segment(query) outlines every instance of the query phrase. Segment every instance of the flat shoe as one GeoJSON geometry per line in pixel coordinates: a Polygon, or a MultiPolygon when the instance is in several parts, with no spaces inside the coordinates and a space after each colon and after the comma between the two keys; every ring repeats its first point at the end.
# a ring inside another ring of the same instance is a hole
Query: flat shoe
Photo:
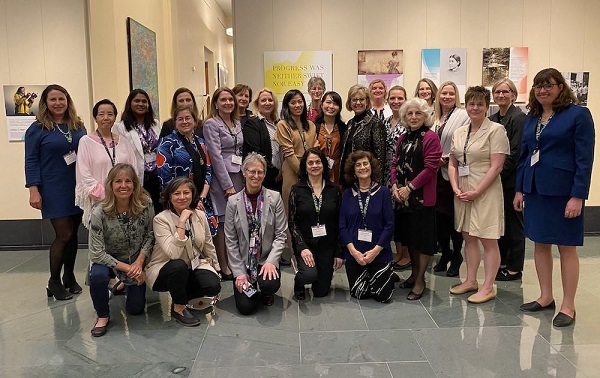
{"type": "Polygon", "coordinates": [[[548,309],[554,310],[556,306],[555,307],[555,302],[554,300],[545,306],[542,306],[539,302],[535,301],[530,302],[522,304],[519,308],[521,311],[528,312],[536,312],[548,309]]]}
{"type": "Polygon", "coordinates": [[[173,318],[180,324],[187,327],[193,327],[198,326],[201,322],[199,318],[193,315],[188,309],[189,308],[184,308],[182,314],[177,313],[172,305],[171,313],[171,317],[173,318]]]}
{"type": "Polygon", "coordinates": [[[409,260],[409,262],[405,264],[401,264],[395,263],[393,265],[393,269],[399,271],[407,269],[411,267],[412,264],[409,260]]]}
{"type": "Polygon", "coordinates": [[[563,327],[570,326],[575,320],[575,312],[573,316],[574,317],[571,317],[562,312],[559,312],[555,317],[553,320],[553,326],[556,327],[563,327]]]}
{"type": "Polygon", "coordinates": [[[417,300],[421,299],[424,291],[424,289],[422,293],[418,294],[412,291],[412,290],[408,293],[407,298],[407,300],[417,300]]]}
{"type": "Polygon", "coordinates": [[[451,287],[449,291],[451,294],[458,295],[464,294],[470,292],[474,292],[478,291],[478,284],[476,284],[470,287],[466,288],[459,288],[461,284],[451,287]]]}
{"type": "Polygon", "coordinates": [[[484,303],[496,298],[496,294],[494,290],[493,289],[490,293],[484,296],[477,296],[477,294],[474,294],[468,297],[467,299],[469,303],[478,304],[484,303]]]}
{"type": "Polygon", "coordinates": [[[415,283],[413,282],[409,282],[406,280],[402,282],[401,282],[398,287],[402,289],[412,289],[414,287],[415,283]]]}
{"type": "Polygon", "coordinates": [[[94,326],[91,331],[91,335],[94,337],[100,337],[106,334],[108,325],[109,323],[107,322],[105,326],[94,326]]]}
{"type": "Polygon", "coordinates": [[[513,274],[511,273],[506,269],[501,269],[497,274],[495,280],[498,281],[511,281],[518,280],[522,278],[522,272],[518,272],[513,274]]]}

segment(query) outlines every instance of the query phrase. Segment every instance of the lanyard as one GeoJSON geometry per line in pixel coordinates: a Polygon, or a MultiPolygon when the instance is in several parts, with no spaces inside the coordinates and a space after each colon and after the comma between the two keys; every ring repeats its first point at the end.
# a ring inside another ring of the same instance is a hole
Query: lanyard
{"type": "Polygon", "coordinates": [[[357,196],[363,224],[364,229],[367,229],[366,222],[366,217],[371,196],[372,190],[372,184],[371,182],[367,197],[363,206],[360,189],[358,185],[357,186],[358,195],[357,196]]]}
{"type": "Polygon", "coordinates": [[[115,142],[111,131],[112,151],[112,157],[111,155],[104,139],[101,135],[97,129],[97,134],[100,139],[102,144],[104,147],[111,161],[111,164],[113,168],[115,166],[116,158],[115,142]]]}
{"type": "Polygon", "coordinates": [[[323,179],[322,184],[322,186],[320,195],[318,196],[315,195],[314,189],[311,184],[309,180],[307,180],[309,186],[311,190],[312,197],[317,215],[317,225],[321,224],[320,223],[320,213],[323,201],[322,199],[325,186],[325,182],[323,179]]]}
{"type": "Polygon", "coordinates": [[[333,139],[333,135],[335,132],[337,126],[335,123],[330,134],[328,130],[327,131],[326,125],[324,122],[322,128],[324,128],[325,129],[324,136],[327,148],[328,157],[332,157],[334,155],[333,154],[331,150],[333,139]]]}
{"type": "Polygon", "coordinates": [[[467,164],[467,151],[468,143],[470,138],[471,130],[471,124],[470,122],[468,129],[467,135],[464,146],[463,151],[463,165],[466,166],[467,164]]]}
{"type": "Polygon", "coordinates": [[[234,153],[237,155],[242,155],[238,153],[238,137],[237,128],[235,127],[235,123],[232,122],[234,127],[235,133],[232,130],[227,124],[221,116],[219,114],[219,117],[225,125],[228,131],[234,142],[234,153]]]}
{"type": "MultiPolygon", "coordinates": [[[[545,123],[542,122],[542,118],[541,115],[538,119],[536,126],[536,133],[535,135],[537,144],[539,144],[539,139],[542,132],[549,123],[553,116],[554,116],[554,112],[553,112],[545,123]]],[[[538,149],[536,145],[536,150],[538,149]]]]}
{"type": "Polygon", "coordinates": [[[304,129],[302,129],[302,133],[299,128],[298,131],[300,135],[302,142],[304,150],[305,152],[307,149],[305,134],[304,129]]]}

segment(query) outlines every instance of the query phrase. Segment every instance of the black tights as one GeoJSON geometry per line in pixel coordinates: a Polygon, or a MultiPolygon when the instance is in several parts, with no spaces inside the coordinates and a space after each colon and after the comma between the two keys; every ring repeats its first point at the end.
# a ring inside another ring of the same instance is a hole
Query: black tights
{"type": "Polygon", "coordinates": [[[55,232],[55,238],[50,247],[49,253],[50,271],[50,280],[60,281],[60,274],[64,264],[64,275],[70,279],[74,279],[74,268],[76,259],[78,244],[78,229],[82,219],[82,214],[73,215],[50,220],[55,232]]]}

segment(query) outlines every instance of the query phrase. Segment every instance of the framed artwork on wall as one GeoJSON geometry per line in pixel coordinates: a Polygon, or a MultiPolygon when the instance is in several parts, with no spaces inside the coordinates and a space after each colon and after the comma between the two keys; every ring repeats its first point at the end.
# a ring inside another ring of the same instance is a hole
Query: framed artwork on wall
{"type": "Polygon", "coordinates": [[[219,63],[217,63],[218,71],[218,86],[221,87],[228,87],[228,70],[226,67],[219,63]]]}
{"type": "Polygon", "coordinates": [[[403,79],[404,59],[403,50],[359,50],[357,64],[357,83],[368,87],[370,82],[376,79],[380,79],[384,81],[389,88],[395,85],[403,85],[403,79]]]}
{"type": "Polygon", "coordinates": [[[137,89],[144,89],[148,94],[155,114],[155,118],[159,120],[159,96],[158,83],[157,60],[156,33],[131,18],[127,17],[127,24],[128,49],[129,67],[129,74],[130,90],[137,89]]]}

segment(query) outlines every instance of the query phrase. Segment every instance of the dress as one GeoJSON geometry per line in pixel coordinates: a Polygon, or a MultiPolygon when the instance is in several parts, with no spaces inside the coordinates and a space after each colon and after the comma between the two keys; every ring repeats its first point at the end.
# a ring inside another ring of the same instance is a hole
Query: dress
{"type": "Polygon", "coordinates": [[[231,131],[222,119],[213,117],[204,122],[203,131],[208,152],[211,157],[213,175],[213,179],[210,186],[210,194],[214,208],[214,212],[219,222],[223,222],[225,217],[227,201],[225,194],[225,190],[232,187],[238,192],[243,188],[243,176],[241,170],[241,165],[233,161],[235,156],[242,157],[243,137],[241,125],[239,121],[234,121],[235,131],[231,131]]]}
{"type": "Polygon", "coordinates": [[[282,166],[283,183],[282,190],[285,211],[288,215],[288,204],[291,187],[298,182],[298,177],[300,164],[300,160],[307,149],[319,146],[316,136],[316,126],[309,120],[309,131],[292,129],[283,119],[278,124],[275,139],[279,143],[284,159],[282,166]]]}
{"type": "MultiPolygon", "coordinates": [[[[185,176],[191,178],[194,182],[193,161],[182,140],[183,136],[175,131],[161,139],[157,152],[157,170],[161,184],[161,192],[175,177],[185,176]]],[[[212,181],[212,171],[210,155],[208,154],[203,138],[195,136],[196,143],[190,144],[198,153],[202,161],[200,164],[205,166],[204,185],[210,185],[212,181]],[[197,144],[201,147],[199,151],[197,144]]],[[[212,236],[216,235],[218,226],[217,218],[214,215],[214,211],[210,193],[208,195],[203,203],[206,217],[208,221],[212,236]]],[[[197,188],[199,195],[203,188],[197,188]]]]}
{"type": "Polygon", "coordinates": [[[26,187],[37,186],[42,198],[42,206],[41,210],[43,219],[54,219],[79,214],[83,211],[75,205],[76,163],[67,165],[64,156],[71,151],[77,152],[80,140],[86,133],[86,129],[83,127],[76,131],[71,132],[73,142],[69,143],[59,128],[66,130],[67,124],[60,124],[52,130],[44,129],[39,122],[34,122],[27,130],[25,136],[25,165],[26,187]]]}
{"type": "MultiPolygon", "coordinates": [[[[455,230],[466,232],[472,236],[488,239],[497,239],[504,234],[504,221],[503,194],[500,175],[499,174],[489,188],[472,202],[462,202],[455,196],[454,200],[455,214],[455,230]]],[[[496,153],[509,154],[509,142],[504,127],[491,121],[486,118],[478,131],[471,135],[468,142],[466,160],[469,167],[469,175],[458,177],[458,185],[461,191],[475,190],[491,166],[491,155],[496,153]]],[[[463,165],[463,152],[469,129],[469,125],[465,125],[454,132],[452,141],[451,154],[458,160],[459,165],[463,165]]]]}
{"type": "Polygon", "coordinates": [[[404,127],[400,126],[400,121],[392,130],[392,115],[384,120],[384,124],[386,132],[386,165],[382,169],[383,179],[383,183],[389,188],[391,188],[393,184],[391,181],[391,168],[392,160],[396,151],[397,142],[400,136],[404,131],[404,127]]]}
{"type": "Polygon", "coordinates": [[[583,245],[584,235],[584,215],[585,201],[582,207],[582,215],[568,219],[564,217],[566,203],[573,197],[585,200],[589,194],[591,175],[594,157],[594,125],[590,111],[586,108],[576,105],[571,105],[554,115],[540,133],[538,145],[535,137],[538,117],[527,116],[524,126],[520,158],[518,164],[515,191],[523,193],[525,202],[524,213],[525,235],[532,240],[539,243],[576,246],[583,245]],[[537,145],[539,149],[539,161],[531,166],[531,156],[537,145]]]}
{"type": "Polygon", "coordinates": [[[105,189],[104,184],[109,172],[114,165],[111,160],[114,159],[114,164],[121,163],[131,164],[136,169],[137,163],[133,148],[125,138],[119,139],[115,146],[113,157],[112,140],[105,140],[106,148],[102,143],[100,139],[96,134],[83,136],[79,142],[78,157],[76,168],[76,190],[75,204],[84,211],[83,218],[83,225],[89,229],[92,206],[105,198],[105,189]]]}

